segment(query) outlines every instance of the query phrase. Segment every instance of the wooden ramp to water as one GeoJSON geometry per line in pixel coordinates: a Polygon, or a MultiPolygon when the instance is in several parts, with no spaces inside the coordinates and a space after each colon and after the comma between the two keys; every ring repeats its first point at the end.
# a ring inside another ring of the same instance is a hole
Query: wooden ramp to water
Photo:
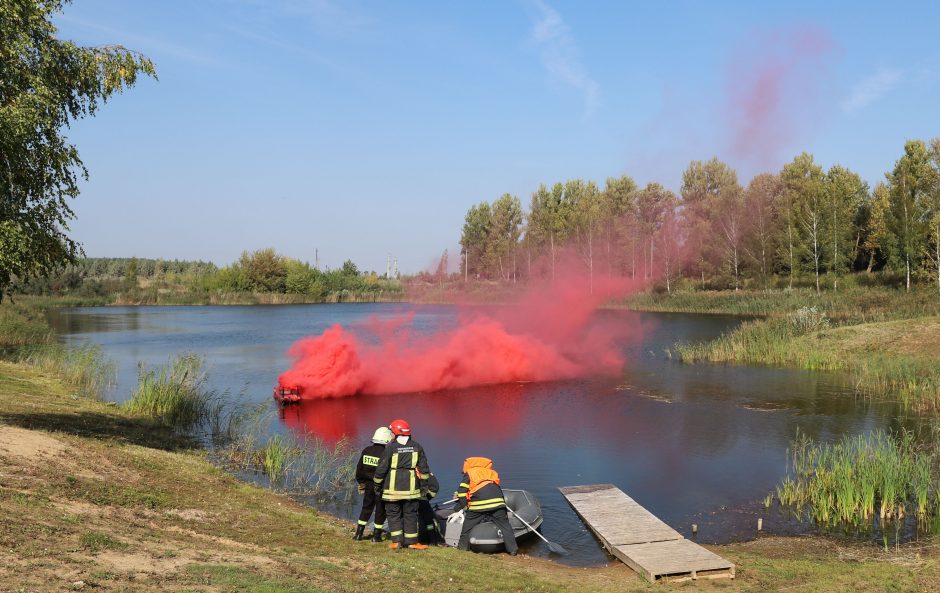
{"type": "Polygon", "coordinates": [[[575,511],[599,539],[608,551],[650,581],[677,581],[702,578],[734,578],[736,566],[725,559],[686,539],[612,484],[595,485],[558,488],[575,511]]]}

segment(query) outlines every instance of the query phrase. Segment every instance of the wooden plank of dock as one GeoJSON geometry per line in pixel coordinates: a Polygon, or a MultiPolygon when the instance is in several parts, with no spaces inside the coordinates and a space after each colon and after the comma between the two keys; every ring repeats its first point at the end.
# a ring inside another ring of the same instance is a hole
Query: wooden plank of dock
{"type": "Polygon", "coordinates": [[[652,582],[660,580],[673,581],[703,578],[734,578],[735,572],[734,564],[688,540],[612,484],[564,487],[559,489],[568,502],[610,553],[652,582]]]}

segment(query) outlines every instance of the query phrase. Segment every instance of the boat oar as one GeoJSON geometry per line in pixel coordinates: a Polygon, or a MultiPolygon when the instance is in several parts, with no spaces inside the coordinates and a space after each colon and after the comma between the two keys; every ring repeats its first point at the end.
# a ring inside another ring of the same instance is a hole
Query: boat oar
{"type": "Polygon", "coordinates": [[[432,507],[436,509],[443,505],[453,503],[458,501],[458,498],[453,498],[453,499],[446,501],[434,504],[432,507]]]}
{"type": "Polygon", "coordinates": [[[551,552],[561,555],[568,555],[568,551],[559,544],[551,542],[535,529],[520,516],[508,506],[505,508],[531,531],[540,537],[548,546],[551,552]]]}

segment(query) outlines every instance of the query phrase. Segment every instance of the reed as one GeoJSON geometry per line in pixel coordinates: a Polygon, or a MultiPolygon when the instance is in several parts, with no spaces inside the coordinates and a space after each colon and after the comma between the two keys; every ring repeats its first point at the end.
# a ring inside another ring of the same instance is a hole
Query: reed
{"type": "Polygon", "coordinates": [[[213,393],[207,389],[203,360],[196,354],[183,354],[158,369],[148,369],[141,366],[138,370],[138,383],[132,396],[124,405],[127,410],[153,418],[164,424],[182,431],[190,431],[207,422],[212,417],[212,405],[215,398],[213,393]]]}
{"type": "Polygon", "coordinates": [[[864,436],[846,437],[835,443],[816,443],[805,435],[798,434],[791,446],[786,477],[777,485],[776,496],[782,506],[790,509],[799,517],[808,517],[821,526],[870,529],[878,526],[883,533],[891,526],[898,532],[903,528],[908,508],[913,509],[918,529],[929,529],[939,525],[937,515],[940,510],[940,497],[935,486],[938,476],[937,463],[940,459],[935,446],[925,447],[917,444],[912,433],[905,431],[894,434],[883,431],[876,431],[864,436]]]}
{"type": "Polygon", "coordinates": [[[109,386],[115,381],[115,364],[106,358],[101,347],[93,344],[86,343],[74,346],[67,346],[59,344],[52,344],[28,348],[20,350],[20,361],[34,366],[43,372],[55,375],[78,396],[101,399],[109,386]]]}

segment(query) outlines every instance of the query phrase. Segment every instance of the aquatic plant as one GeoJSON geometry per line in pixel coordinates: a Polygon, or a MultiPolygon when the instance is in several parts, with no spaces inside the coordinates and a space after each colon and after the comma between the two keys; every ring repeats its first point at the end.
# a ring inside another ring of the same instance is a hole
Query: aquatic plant
{"type": "Polygon", "coordinates": [[[181,355],[158,369],[150,369],[140,366],[138,370],[138,383],[132,397],[123,406],[130,411],[145,415],[155,419],[166,425],[182,430],[192,430],[210,419],[215,394],[207,389],[202,357],[190,353],[181,355]]]}
{"type": "Polygon", "coordinates": [[[938,526],[937,514],[940,510],[940,497],[936,488],[938,452],[936,448],[919,445],[911,432],[890,433],[879,430],[866,435],[846,436],[834,443],[818,443],[804,434],[798,433],[790,448],[787,474],[777,487],[776,494],[782,506],[790,509],[799,517],[807,517],[818,524],[828,527],[839,526],[867,529],[877,527],[884,533],[890,525],[898,534],[903,527],[908,508],[914,509],[918,529],[926,529],[938,526]]]}
{"type": "Polygon", "coordinates": [[[269,439],[264,447],[260,452],[261,462],[263,468],[269,479],[272,484],[279,484],[289,468],[290,462],[301,454],[297,448],[288,444],[284,438],[280,435],[274,435],[269,439]]]}

